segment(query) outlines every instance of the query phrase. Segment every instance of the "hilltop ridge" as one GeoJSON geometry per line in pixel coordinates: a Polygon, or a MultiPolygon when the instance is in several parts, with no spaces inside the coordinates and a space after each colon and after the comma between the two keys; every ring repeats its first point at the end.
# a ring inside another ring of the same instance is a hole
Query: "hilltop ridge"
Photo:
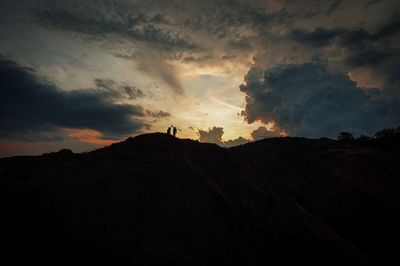
{"type": "Polygon", "coordinates": [[[212,144],[177,138],[161,133],[152,133],[138,136],[88,153],[75,154],[66,150],[41,156],[0,158],[0,205],[6,225],[3,229],[3,242],[7,245],[6,253],[17,264],[40,260],[42,264],[121,265],[292,265],[297,262],[311,265],[396,265],[399,260],[397,241],[400,237],[399,229],[400,192],[398,140],[379,145],[372,143],[344,143],[327,139],[313,140],[298,138],[285,138],[267,139],[228,149],[212,144]]]}

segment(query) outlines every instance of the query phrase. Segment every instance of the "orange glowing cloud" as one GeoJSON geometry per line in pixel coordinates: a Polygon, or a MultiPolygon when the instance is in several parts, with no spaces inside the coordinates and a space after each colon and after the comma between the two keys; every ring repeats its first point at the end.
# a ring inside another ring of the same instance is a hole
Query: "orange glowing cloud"
{"type": "Polygon", "coordinates": [[[106,146],[121,140],[106,140],[101,138],[102,136],[101,132],[95,130],[89,129],[79,129],[65,128],[67,129],[63,129],[63,130],[68,137],[79,140],[80,142],[93,144],[101,146],[106,146]]]}

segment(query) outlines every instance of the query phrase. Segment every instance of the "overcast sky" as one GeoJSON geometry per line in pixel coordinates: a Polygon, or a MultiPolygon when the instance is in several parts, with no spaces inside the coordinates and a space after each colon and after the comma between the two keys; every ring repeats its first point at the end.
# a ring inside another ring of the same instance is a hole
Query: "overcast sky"
{"type": "Polygon", "coordinates": [[[228,146],[259,138],[283,135],[313,137],[334,137],[339,131],[349,131],[355,134],[371,134],[384,127],[396,127],[400,125],[400,67],[400,1],[332,0],[323,1],[313,0],[172,0],[168,1],[136,0],[12,0],[2,0],[0,7],[0,156],[20,154],[38,154],[66,147],[78,151],[88,150],[146,132],[165,131],[171,123],[179,127],[178,136],[209,141],[228,146]]]}

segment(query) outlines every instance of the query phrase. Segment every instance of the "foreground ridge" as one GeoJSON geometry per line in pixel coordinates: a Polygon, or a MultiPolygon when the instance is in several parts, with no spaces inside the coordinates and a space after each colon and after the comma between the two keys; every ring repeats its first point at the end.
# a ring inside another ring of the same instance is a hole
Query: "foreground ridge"
{"type": "Polygon", "coordinates": [[[228,149],[212,144],[177,138],[160,132],[138,136],[89,153],[75,154],[67,150],[41,156],[0,158],[0,181],[1,209],[6,225],[3,229],[3,240],[7,247],[5,254],[17,264],[35,261],[55,265],[149,265],[162,264],[181,265],[292,265],[297,262],[312,265],[396,265],[400,261],[397,242],[399,238],[400,184],[399,141],[356,143],[345,143],[327,139],[312,140],[299,138],[284,138],[268,139],[228,149]]]}

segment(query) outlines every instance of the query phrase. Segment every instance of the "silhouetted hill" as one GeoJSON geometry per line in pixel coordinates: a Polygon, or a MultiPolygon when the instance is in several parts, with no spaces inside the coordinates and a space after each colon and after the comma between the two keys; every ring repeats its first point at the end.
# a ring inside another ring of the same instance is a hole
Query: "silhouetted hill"
{"type": "Polygon", "coordinates": [[[291,138],[268,139],[228,149],[212,144],[177,138],[160,133],[142,135],[89,153],[75,154],[68,150],[41,156],[4,158],[0,160],[0,203],[3,223],[2,234],[3,252],[15,263],[7,264],[35,263],[57,265],[289,265],[297,264],[316,265],[396,265],[399,261],[399,185],[400,162],[397,139],[384,144],[371,141],[363,143],[343,143],[328,139],[314,140],[291,138]]]}
{"type": "Polygon", "coordinates": [[[319,224],[325,226],[339,237],[344,240],[356,250],[368,257],[370,262],[374,261],[379,265],[394,265],[399,262],[399,247],[396,243],[400,238],[399,226],[400,222],[400,139],[375,139],[368,141],[362,141],[340,142],[327,139],[313,140],[297,138],[277,138],[267,139],[239,147],[235,147],[231,150],[258,172],[260,178],[264,181],[270,183],[277,193],[284,193],[291,196],[296,204],[300,204],[302,209],[319,220],[319,224]]]}

